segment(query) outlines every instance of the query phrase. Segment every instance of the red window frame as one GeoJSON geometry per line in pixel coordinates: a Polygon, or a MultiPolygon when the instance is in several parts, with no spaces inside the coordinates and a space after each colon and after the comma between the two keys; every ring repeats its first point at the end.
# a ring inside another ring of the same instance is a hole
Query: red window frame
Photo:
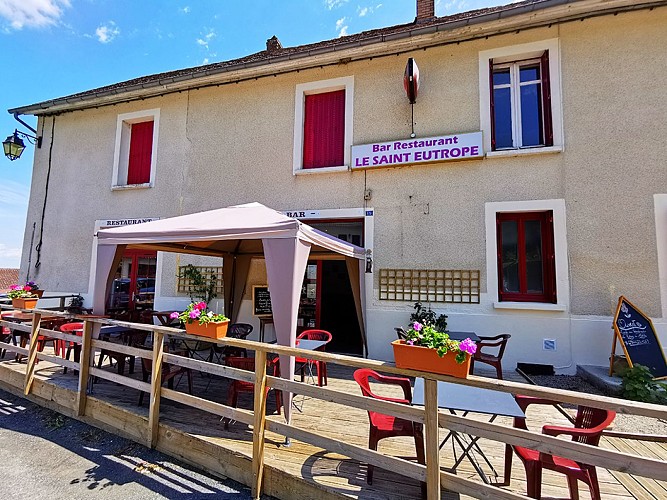
{"type": "Polygon", "coordinates": [[[501,301],[557,303],[555,272],[555,260],[553,222],[553,211],[537,212],[500,213],[496,215],[497,247],[498,285],[498,296],[501,301]],[[527,221],[537,221],[541,222],[543,293],[529,293],[527,289],[527,276],[525,242],[525,232],[524,228],[527,221]],[[519,278],[519,292],[508,292],[503,290],[502,234],[501,222],[512,221],[517,222],[517,238],[519,278]]]}
{"type": "Polygon", "coordinates": [[[334,91],[305,95],[304,112],[303,147],[303,169],[340,166],[344,165],[345,135],[345,89],[334,91]]]}
{"type": "Polygon", "coordinates": [[[129,152],[127,184],[130,185],[150,183],[154,122],[150,121],[142,122],[131,124],[131,131],[129,152]]]}

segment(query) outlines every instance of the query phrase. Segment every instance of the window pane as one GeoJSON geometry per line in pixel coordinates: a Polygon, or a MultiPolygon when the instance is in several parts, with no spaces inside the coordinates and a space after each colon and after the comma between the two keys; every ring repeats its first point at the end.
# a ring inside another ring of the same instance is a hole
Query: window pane
{"type": "Polygon", "coordinates": [[[526,263],[527,285],[527,293],[543,293],[544,289],[543,282],[543,266],[541,221],[537,220],[525,221],[524,228],[526,263]]]}
{"type": "Polygon", "coordinates": [[[516,221],[501,221],[501,230],[502,246],[501,251],[502,273],[502,290],[505,292],[519,292],[519,274],[518,251],[518,234],[516,221]]]}
{"type": "Polygon", "coordinates": [[[500,85],[505,85],[510,83],[510,71],[508,67],[504,69],[494,70],[493,75],[493,86],[500,85]]]}
{"type": "Polygon", "coordinates": [[[520,82],[524,82],[540,80],[540,69],[538,64],[534,66],[524,66],[520,68],[520,82]]]}
{"type": "Polygon", "coordinates": [[[540,84],[525,85],[520,87],[521,105],[522,146],[534,146],[544,144],[543,139],[542,114],[542,102],[540,88],[540,84]]]}
{"type": "Polygon", "coordinates": [[[496,148],[504,148],[513,147],[512,136],[512,124],[511,101],[511,95],[510,88],[502,88],[500,89],[494,89],[494,127],[496,148]]]}

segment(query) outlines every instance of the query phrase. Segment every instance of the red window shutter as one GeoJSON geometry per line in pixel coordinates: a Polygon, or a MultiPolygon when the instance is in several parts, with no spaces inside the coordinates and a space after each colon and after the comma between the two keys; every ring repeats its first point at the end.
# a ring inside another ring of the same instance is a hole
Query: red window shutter
{"type": "Polygon", "coordinates": [[[132,124],[131,129],[130,147],[128,165],[128,184],[141,184],[150,182],[150,172],[152,153],[152,146],[154,121],[148,121],[139,123],[132,124]]]}
{"type": "Polygon", "coordinates": [[[490,132],[491,136],[491,151],[496,151],[495,122],[494,92],[493,77],[493,59],[489,59],[489,77],[490,99],[490,116],[491,120],[490,124],[491,128],[490,132]]]}
{"type": "Polygon", "coordinates": [[[305,97],[303,164],[303,169],[336,166],[344,165],[345,113],[345,90],[307,95],[305,97]]]}
{"type": "Polygon", "coordinates": [[[549,70],[549,62],[548,51],[545,51],[541,57],[541,69],[542,79],[541,83],[542,87],[543,111],[544,129],[544,140],[545,146],[553,146],[553,131],[552,116],[551,93],[549,70]]]}

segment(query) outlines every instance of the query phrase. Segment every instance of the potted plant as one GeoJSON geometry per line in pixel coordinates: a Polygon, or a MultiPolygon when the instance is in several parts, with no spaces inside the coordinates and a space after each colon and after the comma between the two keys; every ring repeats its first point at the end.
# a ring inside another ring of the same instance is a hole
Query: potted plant
{"type": "Polygon", "coordinates": [[[23,286],[16,284],[10,286],[10,290],[7,294],[8,297],[12,299],[12,306],[16,309],[31,309],[35,308],[38,300],[38,296],[32,292],[31,286],[25,285],[23,286]]]}
{"type": "Polygon", "coordinates": [[[170,316],[171,319],[179,319],[185,326],[187,333],[197,335],[218,339],[222,338],[226,336],[229,319],[222,314],[217,314],[209,310],[206,302],[193,302],[189,304],[185,310],[180,313],[175,311],[170,316]]]}
{"type": "Polygon", "coordinates": [[[392,342],[395,361],[397,367],[443,374],[466,379],[469,371],[471,356],[477,351],[477,346],[469,337],[462,341],[451,340],[446,332],[439,331],[433,326],[414,322],[406,332],[406,338],[392,342]]]}

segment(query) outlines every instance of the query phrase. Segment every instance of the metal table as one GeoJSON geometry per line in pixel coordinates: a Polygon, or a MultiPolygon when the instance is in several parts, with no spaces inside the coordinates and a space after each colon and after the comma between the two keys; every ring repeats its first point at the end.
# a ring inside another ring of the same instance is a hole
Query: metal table
{"type": "MultiPolygon", "coordinates": [[[[438,381],[438,407],[449,410],[451,414],[456,415],[460,411],[464,417],[470,412],[490,415],[489,422],[493,422],[498,416],[525,417],[524,413],[516,402],[512,394],[505,392],[497,391],[459,384],[438,381]]],[[[466,457],[486,484],[492,484],[476,459],[475,454],[479,454],[489,467],[495,478],[494,484],[501,485],[507,485],[507,476],[502,484],[498,482],[499,475],[477,443],[479,437],[461,433],[451,430],[440,445],[441,449],[451,437],[455,463],[451,469],[453,473],[466,457]],[[461,455],[456,459],[456,448],[457,444],[461,450],[461,455]]],[[[417,378],[414,385],[412,405],[424,405],[424,383],[422,378],[417,378]]]]}
{"type": "Polygon", "coordinates": [[[469,332],[449,331],[448,334],[450,339],[460,341],[464,340],[467,338],[469,338],[476,343],[481,341],[480,337],[474,332],[469,332]]]}

